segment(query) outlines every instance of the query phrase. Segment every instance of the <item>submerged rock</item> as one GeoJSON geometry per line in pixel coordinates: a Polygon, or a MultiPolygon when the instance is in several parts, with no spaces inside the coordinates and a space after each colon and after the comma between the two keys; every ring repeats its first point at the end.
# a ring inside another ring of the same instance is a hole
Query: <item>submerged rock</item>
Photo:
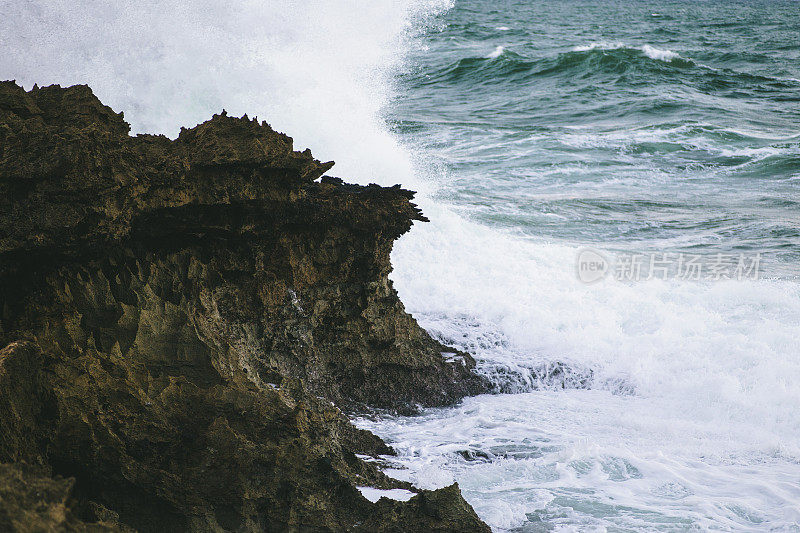
{"type": "Polygon", "coordinates": [[[420,493],[407,502],[366,500],[355,486],[411,489],[410,485],[391,479],[354,454],[379,455],[393,452],[379,438],[352,426],[343,412],[373,407],[409,411],[417,405],[444,405],[486,389],[485,381],[474,374],[472,357],[444,358],[442,352],[456,352],[429,337],[404,310],[388,278],[392,242],[423,217],[411,201],[414,194],[398,187],[356,186],[322,175],[332,167],[292,148],[292,139],[256,121],[219,115],[171,140],[161,136],[131,136],[122,115],[101,104],[87,86],[22,89],[10,81],[0,83],[0,463],[0,529],[34,530],[249,531],[488,531],[454,487],[420,493]]]}

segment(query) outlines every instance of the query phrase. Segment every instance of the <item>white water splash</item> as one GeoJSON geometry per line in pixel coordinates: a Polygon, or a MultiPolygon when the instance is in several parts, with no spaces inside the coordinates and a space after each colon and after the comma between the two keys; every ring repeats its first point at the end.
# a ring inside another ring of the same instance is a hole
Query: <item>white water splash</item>
{"type": "Polygon", "coordinates": [[[374,503],[383,498],[399,501],[407,501],[413,497],[416,493],[402,489],[379,489],[371,487],[359,486],[357,488],[365,498],[374,503]]]}
{"type": "Polygon", "coordinates": [[[422,189],[425,183],[414,179],[409,155],[386,129],[380,115],[395,94],[391,78],[402,63],[418,23],[451,6],[451,0],[380,1],[356,6],[347,1],[273,2],[239,0],[222,4],[208,0],[120,3],[108,3],[97,0],[20,2],[0,0],[0,79],[15,79],[29,89],[33,84],[89,84],[103,102],[124,114],[135,132],[162,133],[174,137],[182,126],[190,127],[225,109],[232,115],[255,116],[290,134],[301,148],[310,147],[317,159],[337,161],[334,172],[359,183],[403,184],[422,189]]]}
{"type": "Polygon", "coordinates": [[[490,59],[494,59],[499,57],[503,54],[504,50],[504,46],[498,45],[493,51],[486,56],[486,58],[490,59]]]}
{"type": "Polygon", "coordinates": [[[637,47],[628,45],[621,42],[608,42],[603,41],[599,42],[594,42],[587,45],[574,46],[572,50],[577,52],[596,50],[609,50],[628,49],[641,51],[647,57],[661,61],[670,62],[676,59],[682,58],[678,53],[668,50],[660,49],[647,44],[637,47]]]}
{"type": "Polygon", "coordinates": [[[642,52],[647,56],[653,59],[669,62],[673,60],[681,57],[678,53],[668,50],[664,50],[656,48],[647,44],[646,44],[641,47],[642,52]]]}

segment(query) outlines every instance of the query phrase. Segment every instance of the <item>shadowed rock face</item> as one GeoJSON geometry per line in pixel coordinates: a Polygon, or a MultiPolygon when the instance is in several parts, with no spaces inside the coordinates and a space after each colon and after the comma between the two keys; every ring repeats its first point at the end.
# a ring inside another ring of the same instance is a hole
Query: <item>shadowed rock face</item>
{"type": "Polygon", "coordinates": [[[161,136],[130,137],[128,124],[83,86],[22,89],[10,81],[0,85],[0,453],[0,529],[184,531],[487,531],[455,487],[422,493],[407,503],[382,500],[372,505],[354,486],[407,487],[354,455],[392,453],[375,435],[354,428],[341,411],[375,407],[407,411],[418,405],[445,405],[487,387],[471,370],[475,362],[467,355],[448,364],[440,352],[455,352],[430,338],[405,311],[388,279],[392,242],[422,216],[404,189],[353,186],[323,175],[332,165],[292,149],[292,140],[263,123],[219,115],[171,140],[161,136]]]}

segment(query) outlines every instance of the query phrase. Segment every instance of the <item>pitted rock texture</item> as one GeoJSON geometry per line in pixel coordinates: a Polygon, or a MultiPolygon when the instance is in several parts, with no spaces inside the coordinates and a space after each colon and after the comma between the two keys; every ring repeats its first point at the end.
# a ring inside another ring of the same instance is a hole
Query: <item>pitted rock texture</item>
{"type": "Polygon", "coordinates": [[[9,523],[17,530],[263,531],[488,531],[454,487],[421,493],[408,502],[368,502],[354,486],[406,487],[355,456],[392,453],[375,435],[354,428],[342,412],[374,407],[410,411],[417,405],[444,405],[487,388],[473,372],[474,362],[466,353],[448,363],[441,354],[456,352],[431,339],[404,310],[388,278],[392,242],[423,217],[404,189],[349,185],[323,174],[333,165],[293,150],[292,139],[252,120],[219,115],[171,140],[161,136],[131,136],[122,115],[101,104],[86,86],[22,89],[12,82],[0,82],[0,348],[0,480],[0,528],[9,523]],[[34,486],[48,487],[39,501],[29,495],[34,486]]]}

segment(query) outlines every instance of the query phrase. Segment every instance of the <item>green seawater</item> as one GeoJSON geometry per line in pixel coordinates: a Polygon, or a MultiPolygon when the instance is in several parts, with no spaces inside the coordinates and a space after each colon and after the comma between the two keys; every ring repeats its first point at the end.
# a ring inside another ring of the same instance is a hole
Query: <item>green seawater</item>
{"type": "Polygon", "coordinates": [[[388,113],[394,131],[416,152],[428,154],[431,163],[443,168],[448,181],[438,196],[472,220],[555,242],[579,242],[610,250],[704,254],[762,253],[762,274],[767,277],[796,278],[800,270],[800,4],[795,1],[513,1],[458,0],[453,8],[433,21],[409,67],[397,76],[401,94],[388,113]]]}

